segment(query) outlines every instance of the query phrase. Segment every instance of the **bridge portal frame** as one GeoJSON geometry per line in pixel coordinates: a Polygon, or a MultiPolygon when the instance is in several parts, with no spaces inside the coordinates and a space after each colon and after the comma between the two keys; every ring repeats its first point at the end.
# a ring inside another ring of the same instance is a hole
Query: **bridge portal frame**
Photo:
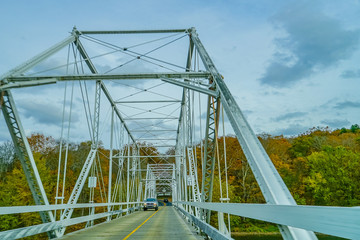
{"type": "MultiPolygon", "coordinates": [[[[0,77],[1,84],[0,88],[2,92],[12,99],[10,89],[12,88],[53,83],[60,80],[78,80],[76,76],[66,79],[66,76],[37,79],[15,76],[24,72],[53,54],[69,43],[75,43],[78,49],[89,68],[94,75],[93,77],[97,82],[97,103],[102,89],[116,114],[124,125],[130,137],[136,146],[136,141],[131,134],[113,100],[107,90],[101,79],[77,37],[82,34],[125,34],[181,32],[185,32],[189,34],[191,46],[197,50],[208,73],[206,74],[211,76],[214,86],[210,89],[194,87],[188,84],[176,82],[172,79],[168,79],[169,75],[164,74],[152,75],[151,78],[161,78],[165,81],[171,82],[176,85],[204,93],[213,97],[217,97],[222,104],[253,172],[265,198],[268,204],[283,205],[297,205],[267,154],[246,120],[236,102],[201,42],[194,27],[189,29],[130,31],[78,31],[74,29],[70,37],[32,59],[17,67],[6,74],[0,77]]],[[[304,230],[282,225],[278,225],[285,240],[286,239],[316,239],[314,233],[304,230]]],[[[177,157],[177,163],[181,167],[177,169],[176,177],[179,181],[176,187],[178,191],[186,188],[186,161],[181,157],[177,157]]],[[[93,122],[93,146],[88,158],[89,166],[96,152],[97,144],[98,119],[97,113],[93,122]]],[[[213,170],[210,170],[208,175],[210,175],[208,193],[212,193],[213,170]]],[[[207,162],[212,169],[214,164],[214,157],[209,157],[207,162]]],[[[216,114],[217,110],[215,107],[212,111],[208,111],[208,117],[215,112],[214,124],[216,124],[216,114]]],[[[132,78],[143,78],[151,75],[146,73],[132,78]]],[[[8,124],[9,130],[14,132],[17,127],[8,124]]],[[[185,190],[185,196],[178,195],[178,200],[187,199],[185,190]]],[[[185,148],[176,154],[185,156],[185,148]]],[[[38,204],[46,203],[46,196],[42,198],[38,204]]],[[[33,165],[30,160],[30,165],[32,164],[32,171],[37,171],[33,165]]],[[[18,148],[17,150],[18,154],[25,154],[18,148]]],[[[99,113],[96,103],[94,112],[99,113]]],[[[83,177],[89,173],[85,168],[83,177]]],[[[41,187],[41,181],[37,180],[37,185],[41,187]]],[[[73,198],[72,204],[76,204],[76,198],[73,198]]],[[[117,78],[114,76],[106,76],[110,79],[117,78]]],[[[4,114],[10,115],[2,107],[4,114]]],[[[211,123],[207,123],[207,129],[209,129],[211,123]]],[[[22,141],[26,142],[26,138],[23,136],[22,141]]],[[[25,172],[29,172],[30,170],[24,168],[25,172]]],[[[190,72],[188,77],[197,77],[194,75],[190,76],[190,72]]],[[[118,76],[118,78],[125,78],[125,76],[118,76]]],[[[210,202],[212,197],[207,197],[210,202]]],[[[203,183],[204,179],[206,174],[203,174],[203,183]]],[[[51,214],[48,213],[51,222],[51,214]]],[[[5,117],[9,120],[12,117],[5,117]]],[[[214,127],[215,134],[217,127],[214,127]]],[[[212,139],[217,138],[216,134],[212,139]]],[[[15,105],[11,108],[15,109],[15,105]]],[[[32,184],[28,179],[29,184],[32,184]]]]}

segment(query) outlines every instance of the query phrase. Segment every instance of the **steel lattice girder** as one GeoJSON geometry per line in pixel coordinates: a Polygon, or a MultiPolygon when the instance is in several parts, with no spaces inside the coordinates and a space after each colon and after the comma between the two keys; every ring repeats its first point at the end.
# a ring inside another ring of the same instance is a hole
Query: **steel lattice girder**
{"type": "MultiPolygon", "coordinates": [[[[211,73],[217,89],[220,93],[220,98],[225,110],[226,114],[229,119],[235,133],[246,157],[263,194],[267,202],[273,204],[279,204],[296,205],[296,203],[282,179],[253,131],[245,118],[231,93],[222,78],[200,40],[194,28],[190,33],[191,38],[194,43],[205,66],[206,70],[211,73]]],[[[279,225],[282,234],[285,239],[317,239],[314,233],[301,229],[290,228],[287,226],[279,225]]]]}
{"type": "MultiPolygon", "coordinates": [[[[35,66],[71,43],[75,43],[82,56],[85,60],[89,68],[93,74],[97,73],[96,69],[89,59],[85,51],[77,37],[78,37],[74,30],[71,36],[15,68],[0,77],[0,89],[4,102],[2,108],[10,133],[12,137],[17,154],[22,161],[23,168],[30,188],[36,204],[42,204],[49,205],[41,180],[38,173],[36,165],[33,159],[31,151],[18,116],[10,90],[3,90],[13,87],[32,86],[57,82],[52,78],[52,76],[50,82],[49,79],[27,80],[23,83],[17,83],[9,82],[9,79],[22,73],[35,66]]],[[[73,204],[77,202],[77,200],[87,176],[88,171],[95,156],[98,139],[95,134],[93,141],[93,148],[90,152],[86,162],[91,164],[85,164],[83,169],[73,190],[72,195],[69,200],[69,203],[73,204]]],[[[112,106],[114,106],[117,114],[123,124],[125,124],[119,113],[114,102],[113,102],[104,85],[98,79],[97,90],[97,104],[95,104],[95,108],[99,106],[100,89],[102,89],[110,102],[112,106]]],[[[40,212],[43,222],[53,222],[54,218],[51,212],[40,212]]],[[[72,213],[73,209],[67,209],[64,213],[61,218],[70,218],[72,213]]],[[[93,130],[97,134],[98,124],[98,119],[95,118],[93,124],[93,130]]],[[[57,232],[52,231],[48,233],[50,238],[56,237],[57,232]]],[[[65,231],[65,227],[59,231],[60,236],[65,231]]],[[[125,126],[125,127],[129,134],[129,129],[125,126]]],[[[95,112],[99,112],[99,111],[95,109],[95,112]]]]}
{"type": "Polygon", "coordinates": [[[74,75],[40,76],[13,76],[3,77],[9,82],[23,82],[38,81],[42,81],[50,79],[55,79],[58,81],[84,80],[125,80],[148,79],[162,79],[160,78],[169,79],[183,79],[187,78],[196,79],[206,79],[210,77],[210,73],[206,72],[160,72],[156,73],[150,72],[146,73],[138,73],[116,74],[98,74],[97,72],[93,72],[93,74],[80,74],[74,75]]]}
{"type": "Polygon", "coordinates": [[[164,189],[164,187],[168,187],[168,191],[167,192],[171,193],[172,187],[172,185],[175,180],[173,178],[174,164],[148,164],[147,167],[147,178],[143,179],[149,187],[147,188],[154,188],[157,194],[158,193],[164,193],[160,190],[164,189]]]}
{"type": "MultiPolygon", "coordinates": [[[[216,142],[217,136],[217,131],[219,122],[220,100],[219,98],[214,98],[210,96],[208,98],[207,116],[206,125],[206,130],[204,152],[204,160],[202,172],[203,172],[202,183],[202,202],[211,202],[212,200],[213,186],[215,163],[216,142]]],[[[207,222],[210,223],[210,211],[205,211],[205,217],[207,222]]]]}
{"type": "Polygon", "coordinates": [[[184,33],[188,31],[188,29],[165,29],[161,30],[119,30],[101,31],[79,31],[75,30],[79,33],[77,34],[143,34],[162,33],[179,33],[184,32],[184,33]]]}
{"type": "MultiPolygon", "coordinates": [[[[1,108],[7,125],[14,144],[16,154],[20,160],[23,169],[31,192],[34,198],[35,204],[40,205],[49,205],[49,204],[41,179],[37,169],[36,164],[34,159],[28,142],[19,117],[10,91],[0,93],[2,94],[2,104],[1,108]]],[[[46,212],[39,212],[42,220],[45,223],[52,222],[55,220],[51,211],[46,212]]],[[[57,234],[53,231],[49,231],[48,234],[50,238],[55,238],[57,234]]]]}
{"type": "MultiPolygon", "coordinates": [[[[3,89],[14,87],[28,86],[40,84],[52,83],[58,80],[65,80],[66,76],[60,76],[60,78],[48,77],[44,79],[21,79],[19,75],[42,61],[70,43],[75,43],[83,56],[90,69],[92,64],[85,55],[85,51],[82,51],[81,44],[78,40],[78,35],[83,34],[126,34],[149,33],[180,32],[185,32],[189,34],[190,38],[190,50],[186,69],[189,70],[189,63],[191,63],[192,49],[195,46],[208,73],[202,78],[208,78],[210,73],[215,84],[216,90],[219,94],[227,115],[248,161],[264,195],[265,198],[268,203],[294,205],[296,204],[290,193],[255,135],[241,112],[241,111],[226,85],[223,81],[215,66],[207,53],[198,36],[194,28],[190,29],[168,30],[125,31],[85,31],[81,32],[74,29],[71,36],[48,50],[40,54],[4,75],[0,77],[1,84],[3,89]],[[25,81],[24,86],[19,82],[25,81]]],[[[313,233],[298,229],[291,229],[286,226],[279,226],[285,239],[316,239],[313,233]]],[[[100,80],[99,75],[96,75],[96,71],[93,67],[93,80],[100,80]]],[[[157,77],[152,76],[152,78],[166,78],[170,77],[177,78],[174,76],[157,75],[157,77]]],[[[108,98],[112,106],[116,106],[114,102],[108,94],[108,98]]],[[[125,124],[119,113],[115,110],[123,124],[125,124]]],[[[101,83],[101,88],[106,92],[105,86],[101,83]]],[[[17,127],[11,126],[10,132],[17,127]]],[[[212,123],[206,125],[208,130],[212,123]]],[[[180,113],[179,128],[181,121],[181,115],[180,113]]],[[[208,118],[212,117],[210,116],[211,111],[209,111],[208,118]]],[[[215,113],[214,122],[216,123],[215,119],[217,118],[215,113]]],[[[189,71],[185,74],[192,74],[189,71]]],[[[125,125],[126,130],[131,134],[125,125]]],[[[72,79],[76,81],[81,79],[72,79]]],[[[216,108],[213,112],[217,112],[216,108]]],[[[19,150],[20,154],[23,153],[19,150]]]]}
{"type": "MultiPolygon", "coordinates": [[[[26,178],[36,204],[40,205],[44,204],[49,206],[49,203],[43,186],[31,151],[16,109],[15,103],[10,90],[4,91],[0,89],[3,103],[1,107],[11,136],[13,141],[16,153],[21,161],[26,178]]],[[[75,40],[75,37],[72,33],[72,35],[50,48],[11,70],[0,77],[1,85],[6,84],[6,78],[21,74],[43,61],[75,40]]],[[[52,212],[40,212],[41,219],[45,223],[55,221],[52,212]]],[[[54,231],[47,231],[50,238],[56,237],[57,233],[54,231]]]]}

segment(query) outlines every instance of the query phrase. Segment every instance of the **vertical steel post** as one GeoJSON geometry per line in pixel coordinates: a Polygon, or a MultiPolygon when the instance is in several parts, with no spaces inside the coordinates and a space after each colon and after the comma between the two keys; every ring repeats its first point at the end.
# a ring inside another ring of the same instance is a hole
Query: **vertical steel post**
{"type": "MultiPolygon", "coordinates": [[[[203,202],[212,202],[213,186],[214,176],[215,162],[216,142],[218,125],[220,104],[220,100],[212,97],[208,96],[207,112],[206,127],[205,137],[204,154],[204,161],[202,165],[203,166],[202,173],[203,173],[202,180],[202,190],[201,196],[203,202]]],[[[210,210],[202,212],[205,214],[201,217],[205,218],[208,223],[210,222],[210,218],[211,212],[210,210]]]]}
{"type": "MultiPolygon", "coordinates": [[[[111,210],[111,205],[110,207],[112,195],[112,169],[113,151],[113,141],[114,123],[114,107],[112,107],[111,123],[110,132],[110,148],[109,165],[109,169],[108,188],[108,201],[109,205],[108,208],[108,212],[112,211],[111,210]]],[[[107,220],[110,221],[111,219],[111,217],[110,214],[107,220]]]]}
{"type": "MultiPolygon", "coordinates": [[[[137,201],[139,202],[138,205],[140,211],[141,204],[140,201],[141,203],[141,198],[143,187],[142,179],[141,164],[140,157],[137,158],[138,166],[138,185],[139,183],[138,188],[139,189],[138,192],[137,201]]],[[[137,156],[140,156],[140,149],[141,148],[137,147],[137,156]]]]}
{"type": "MultiPolygon", "coordinates": [[[[189,90],[184,88],[183,91],[182,101],[182,105],[179,119],[178,136],[181,135],[181,141],[177,141],[177,144],[181,143],[180,144],[181,153],[179,170],[180,168],[180,177],[182,174],[182,187],[178,189],[182,195],[180,199],[182,201],[188,201],[187,171],[186,150],[186,146],[192,143],[191,138],[190,130],[188,127],[187,119],[189,114],[188,112],[190,96],[188,99],[189,94],[189,90]]],[[[191,69],[192,59],[194,47],[194,44],[191,38],[189,38],[189,45],[185,72],[189,72],[191,69]]],[[[185,207],[187,211],[189,207],[186,205],[185,207]]]]}
{"type": "Polygon", "coordinates": [[[174,202],[178,201],[177,196],[177,186],[176,181],[177,183],[176,178],[176,164],[173,165],[172,180],[172,202],[174,202]]]}
{"type": "Polygon", "coordinates": [[[98,147],[99,135],[99,125],[100,111],[100,107],[101,89],[101,81],[99,80],[97,81],[96,82],[95,95],[94,114],[93,125],[92,129],[93,133],[93,141],[92,148],[95,149],[98,147]]]}
{"type": "Polygon", "coordinates": [[[146,177],[145,182],[145,188],[144,199],[148,198],[148,194],[149,184],[148,180],[149,178],[149,165],[147,165],[146,177]]]}
{"type": "MultiPolygon", "coordinates": [[[[96,156],[98,141],[99,116],[100,108],[101,82],[99,79],[96,83],[95,97],[94,118],[92,124],[93,137],[91,149],[84,164],[76,183],[73,189],[70,197],[67,204],[76,204],[87,178],[96,156]]],[[[90,60],[90,59],[78,38],[78,31],[74,27],[73,34],[75,37],[74,42],[79,52],[92,73],[98,73],[95,67],[90,60]]],[[[61,217],[61,220],[66,219],[70,219],[72,215],[74,209],[70,208],[64,211],[61,217]]],[[[66,229],[65,227],[60,229],[60,234],[63,235],[66,229]]]]}
{"type": "Polygon", "coordinates": [[[140,201],[141,203],[142,188],[142,182],[140,181],[139,183],[137,195],[137,200],[138,204],[137,205],[140,211],[141,204],[140,201]]]}
{"type": "MultiPolygon", "coordinates": [[[[134,144],[132,144],[132,157],[131,176],[131,191],[130,196],[131,196],[130,200],[131,202],[135,202],[136,200],[136,190],[135,192],[136,177],[137,159],[138,158],[134,156],[138,156],[137,153],[136,149],[136,145],[134,144]]],[[[135,204],[132,205],[135,206],[135,204]]]]}
{"type": "MultiPolygon", "coordinates": [[[[200,202],[201,200],[201,196],[199,188],[197,173],[197,170],[195,164],[195,159],[193,149],[192,147],[188,147],[187,150],[188,159],[189,169],[189,173],[191,177],[192,185],[191,187],[193,199],[194,202],[200,202]]],[[[200,218],[200,214],[197,207],[195,209],[195,215],[200,218]]]]}
{"type": "Polygon", "coordinates": [[[130,194],[130,149],[131,151],[130,146],[130,141],[128,141],[128,145],[127,166],[127,190],[126,195],[127,209],[127,211],[128,209],[127,214],[129,214],[129,210],[130,194]]]}

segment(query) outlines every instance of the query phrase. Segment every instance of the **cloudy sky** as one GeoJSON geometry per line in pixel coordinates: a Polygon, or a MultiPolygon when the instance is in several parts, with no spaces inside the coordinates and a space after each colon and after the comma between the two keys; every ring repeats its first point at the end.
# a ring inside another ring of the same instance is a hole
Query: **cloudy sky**
{"type": "MultiPolygon", "coordinates": [[[[358,91],[360,84],[360,0],[328,1],[231,0],[225,1],[195,1],[191,0],[175,1],[121,1],[117,0],[99,1],[92,0],[80,1],[45,1],[5,0],[1,2],[0,27],[1,31],[0,46],[0,75],[68,36],[74,25],[81,30],[163,29],[196,27],[199,36],[254,130],[257,134],[265,132],[275,135],[296,135],[316,126],[324,127],[328,126],[333,129],[347,127],[360,122],[360,95],[358,91]]],[[[46,91],[37,90],[36,98],[26,99],[26,90],[17,94],[23,123],[28,132],[57,128],[53,118],[60,117],[61,113],[52,111],[53,107],[48,105],[57,91],[53,87],[46,91]],[[46,116],[34,113],[40,110],[57,116],[46,116]]],[[[2,120],[1,131],[7,131],[2,120]]],[[[60,108],[61,98],[56,100],[60,108]]],[[[74,120],[79,117],[74,113],[74,120]]]]}

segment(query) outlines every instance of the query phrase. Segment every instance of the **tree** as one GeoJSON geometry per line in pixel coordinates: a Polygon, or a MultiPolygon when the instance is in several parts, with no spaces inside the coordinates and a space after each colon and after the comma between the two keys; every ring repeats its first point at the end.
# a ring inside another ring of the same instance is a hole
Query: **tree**
{"type": "Polygon", "coordinates": [[[310,172],[308,177],[305,182],[307,185],[307,190],[314,196],[314,204],[319,205],[350,206],[360,205],[360,194],[358,190],[360,187],[360,155],[341,146],[335,147],[326,146],[323,151],[312,153],[308,158],[309,170],[310,172]]]}
{"type": "Polygon", "coordinates": [[[0,145],[0,179],[2,180],[6,172],[8,172],[12,170],[14,162],[15,154],[15,150],[13,145],[12,142],[8,141],[0,145]]]}
{"type": "Polygon", "coordinates": [[[313,150],[312,148],[313,144],[313,139],[311,136],[307,135],[303,135],[296,138],[292,141],[292,145],[289,149],[289,153],[292,158],[301,157],[305,157],[311,154],[313,150]]]}
{"type": "Polygon", "coordinates": [[[360,128],[358,124],[353,124],[355,125],[352,125],[350,129],[352,133],[356,133],[360,128]]]}
{"type": "Polygon", "coordinates": [[[45,154],[52,151],[55,147],[56,146],[56,142],[54,138],[50,136],[44,136],[43,134],[39,133],[32,133],[30,137],[27,138],[31,149],[34,152],[38,152],[42,154],[45,154]]]}

